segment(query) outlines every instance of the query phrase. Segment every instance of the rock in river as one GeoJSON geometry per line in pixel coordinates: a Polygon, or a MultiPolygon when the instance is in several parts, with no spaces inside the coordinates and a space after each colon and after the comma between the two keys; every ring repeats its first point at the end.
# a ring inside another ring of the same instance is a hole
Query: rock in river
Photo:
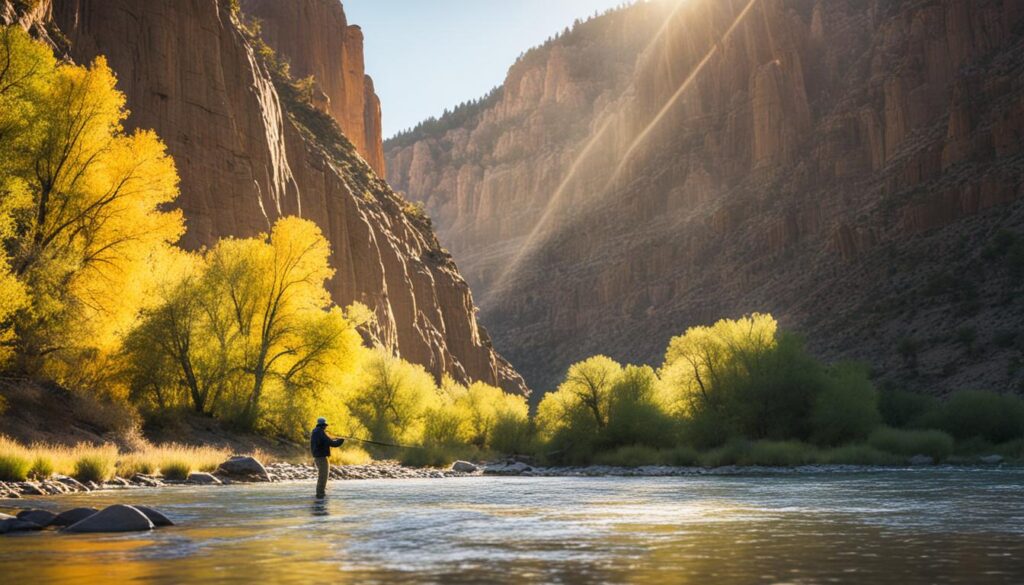
{"type": "Polygon", "coordinates": [[[187,483],[203,485],[217,485],[221,484],[221,481],[209,473],[198,472],[194,472],[189,474],[186,480],[187,483]]]}
{"type": "Polygon", "coordinates": [[[234,456],[221,464],[218,470],[222,474],[230,476],[256,476],[267,481],[271,481],[271,476],[261,462],[250,456],[234,456]]]}
{"type": "Polygon", "coordinates": [[[473,473],[477,471],[477,466],[469,462],[460,460],[453,463],[451,469],[456,472],[467,473],[473,473]]]}
{"type": "Polygon", "coordinates": [[[147,506],[135,505],[134,507],[147,516],[152,523],[157,527],[174,526],[173,522],[160,512],[147,506]]]}
{"type": "Polygon", "coordinates": [[[80,507],[71,509],[58,514],[50,524],[54,526],[70,526],[98,512],[98,509],[90,507],[80,507]]]}
{"type": "Polygon", "coordinates": [[[55,520],[56,515],[49,511],[48,510],[36,510],[27,510],[17,513],[17,519],[33,523],[43,527],[49,526],[55,520]]]}
{"type": "Polygon", "coordinates": [[[66,532],[77,533],[118,532],[147,531],[154,528],[154,524],[143,512],[132,506],[117,504],[108,507],[64,529],[66,532]]]}
{"type": "Polygon", "coordinates": [[[0,520],[0,534],[5,534],[13,532],[19,532],[41,530],[44,528],[37,524],[15,518],[6,519],[0,520]]]}

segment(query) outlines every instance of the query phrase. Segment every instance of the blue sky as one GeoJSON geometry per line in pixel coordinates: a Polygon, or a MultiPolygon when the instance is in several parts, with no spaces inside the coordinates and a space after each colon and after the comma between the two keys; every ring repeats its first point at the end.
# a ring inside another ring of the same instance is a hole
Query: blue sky
{"type": "Polygon", "coordinates": [[[502,81],[508,68],[519,54],[581,18],[620,4],[624,0],[342,0],[349,23],[361,26],[365,36],[366,71],[374,78],[376,90],[382,101],[384,136],[388,137],[432,115],[439,115],[445,108],[482,95],[502,81]]]}

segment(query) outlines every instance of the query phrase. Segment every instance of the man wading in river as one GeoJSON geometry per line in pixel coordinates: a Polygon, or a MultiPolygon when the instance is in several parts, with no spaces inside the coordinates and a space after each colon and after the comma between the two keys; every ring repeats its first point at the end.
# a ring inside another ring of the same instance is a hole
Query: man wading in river
{"type": "Polygon", "coordinates": [[[316,498],[323,500],[326,496],[326,486],[330,470],[329,459],[332,447],[339,447],[345,442],[343,438],[332,439],[326,434],[327,420],[321,417],[317,422],[316,426],[311,433],[310,444],[312,456],[318,471],[318,477],[316,491],[316,498]]]}

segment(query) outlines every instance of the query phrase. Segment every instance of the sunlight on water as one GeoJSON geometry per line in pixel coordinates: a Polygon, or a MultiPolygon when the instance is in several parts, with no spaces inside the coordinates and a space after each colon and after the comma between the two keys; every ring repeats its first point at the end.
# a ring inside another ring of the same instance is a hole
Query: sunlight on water
{"type": "Polygon", "coordinates": [[[37,534],[0,539],[0,560],[9,583],[120,582],[159,583],[204,582],[343,582],[418,583],[491,582],[766,583],[1012,583],[1024,580],[1024,471],[934,470],[918,471],[655,478],[487,478],[333,483],[333,497],[321,507],[310,498],[311,484],[299,483],[218,488],[172,488],[82,495],[60,500],[21,501],[18,506],[51,508],[129,502],[153,505],[168,513],[180,525],[146,534],[101,536],[37,534]]]}

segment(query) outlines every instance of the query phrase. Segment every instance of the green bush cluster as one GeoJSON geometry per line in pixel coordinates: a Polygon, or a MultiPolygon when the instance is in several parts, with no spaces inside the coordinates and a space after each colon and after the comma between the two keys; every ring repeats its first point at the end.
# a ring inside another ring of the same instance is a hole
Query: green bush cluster
{"type": "Polygon", "coordinates": [[[664,464],[717,466],[724,465],[758,465],[789,466],[813,463],[889,465],[903,463],[918,454],[941,462],[956,454],[1000,454],[1017,460],[1024,437],[1024,400],[1017,396],[977,391],[961,391],[944,400],[900,390],[877,391],[865,366],[849,363],[826,365],[810,355],[799,338],[780,331],[772,316],[755,314],[738,320],[723,320],[709,327],[695,327],[671,341],[662,367],[624,366],[605,356],[595,356],[570,367],[561,386],[542,400],[535,419],[543,458],[551,463],[572,464],[596,463],[615,466],[664,464]]]}

